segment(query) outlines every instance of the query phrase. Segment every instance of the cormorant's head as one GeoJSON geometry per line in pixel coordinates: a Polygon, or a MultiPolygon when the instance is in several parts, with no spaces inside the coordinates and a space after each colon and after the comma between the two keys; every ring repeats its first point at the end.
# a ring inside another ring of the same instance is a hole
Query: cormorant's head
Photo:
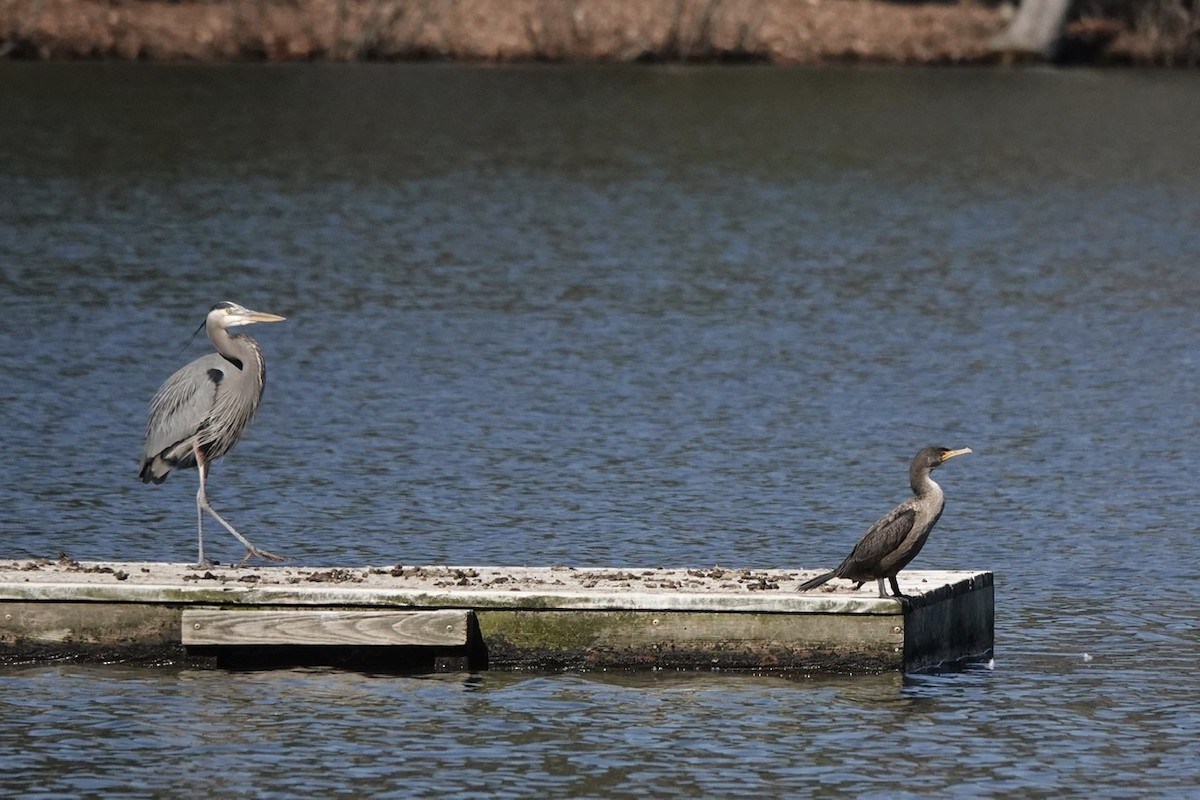
{"type": "Polygon", "coordinates": [[[970,448],[950,449],[943,447],[927,447],[919,452],[914,459],[913,466],[933,469],[938,467],[952,458],[973,452],[970,448]]]}

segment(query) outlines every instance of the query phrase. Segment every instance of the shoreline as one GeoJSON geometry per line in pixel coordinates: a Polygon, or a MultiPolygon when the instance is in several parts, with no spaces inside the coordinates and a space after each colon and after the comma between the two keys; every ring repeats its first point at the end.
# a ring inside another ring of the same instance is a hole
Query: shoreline
{"type": "MultiPolygon", "coordinates": [[[[451,61],[473,63],[759,63],[787,66],[837,64],[923,65],[979,65],[1011,62],[991,44],[1011,20],[1012,7],[981,0],[954,2],[889,2],[885,0],[675,0],[613,0],[587,3],[576,0],[265,0],[249,4],[232,0],[12,0],[0,5],[0,57],[12,60],[103,60],[214,63],[249,62],[451,61]]],[[[1059,62],[1104,65],[1195,65],[1196,36],[1186,31],[1153,39],[1114,19],[1081,18],[1066,25],[1059,62]]]]}

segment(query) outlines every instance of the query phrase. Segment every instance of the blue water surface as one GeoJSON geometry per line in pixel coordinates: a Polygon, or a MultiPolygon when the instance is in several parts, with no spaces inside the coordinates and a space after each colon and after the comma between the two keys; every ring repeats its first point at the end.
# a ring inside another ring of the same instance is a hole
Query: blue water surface
{"type": "MultiPolygon", "coordinates": [[[[1200,177],[1194,74],[1070,71],[384,66],[222,67],[0,63],[0,414],[0,557],[184,561],[195,556],[194,471],[150,487],[137,481],[146,406],[160,382],[210,345],[190,336],[212,303],[226,298],[290,319],[252,330],[268,356],[268,385],[258,420],[209,477],[212,502],[259,545],[307,566],[431,564],[813,568],[836,563],[872,521],[905,495],[907,461],[929,443],[975,450],[939,471],[948,509],[914,568],[993,570],[997,581],[994,667],[933,676],[788,677],[702,674],[380,676],[314,669],[255,672],[42,664],[0,669],[0,788],[9,796],[144,795],[579,797],[841,794],[1130,797],[1193,791],[1198,780],[1200,552],[1195,543],[1200,177]]],[[[233,538],[210,529],[207,550],[223,562],[243,555],[233,538]]]]}

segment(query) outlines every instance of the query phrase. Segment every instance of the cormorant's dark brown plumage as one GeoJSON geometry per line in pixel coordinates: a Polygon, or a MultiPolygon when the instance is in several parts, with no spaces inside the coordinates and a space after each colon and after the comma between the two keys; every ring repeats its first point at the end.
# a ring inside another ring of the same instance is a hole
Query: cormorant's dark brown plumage
{"type": "Polygon", "coordinates": [[[799,587],[799,591],[806,591],[821,585],[836,577],[856,581],[855,590],[871,579],[878,581],[879,597],[887,597],[883,580],[888,579],[894,596],[902,597],[896,578],[897,574],[918,554],[941,515],[944,507],[944,495],[939,485],[931,479],[930,472],[951,458],[972,452],[970,448],[952,450],[942,447],[929,447],[920,451],[912,461],[909,472],[910,483],[914,496],[898,505],[869,529],[842,564],[834,570],[809,580],[799,587]]]}

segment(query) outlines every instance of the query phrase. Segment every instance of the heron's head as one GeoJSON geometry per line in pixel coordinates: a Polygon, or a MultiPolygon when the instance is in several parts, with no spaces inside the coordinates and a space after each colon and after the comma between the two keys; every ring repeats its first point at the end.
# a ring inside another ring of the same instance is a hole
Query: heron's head
{"type": "Polygon", "coordinates": [[[207,320],[219,327],[225,329],[233,327],[257,323],[285,321],[285,317],[273,314],[251,310],[230,301],[223,301],[214,305],[207,316],[207,320]]]}
{"type": "Polygon", "coordinates": [[[950,449],[943,447],[927,447],[919,452],[914,460],[914,467],[920,466],[930,469],[936,468],[952,458],[973,452],[970,448],[950,449]]]}

